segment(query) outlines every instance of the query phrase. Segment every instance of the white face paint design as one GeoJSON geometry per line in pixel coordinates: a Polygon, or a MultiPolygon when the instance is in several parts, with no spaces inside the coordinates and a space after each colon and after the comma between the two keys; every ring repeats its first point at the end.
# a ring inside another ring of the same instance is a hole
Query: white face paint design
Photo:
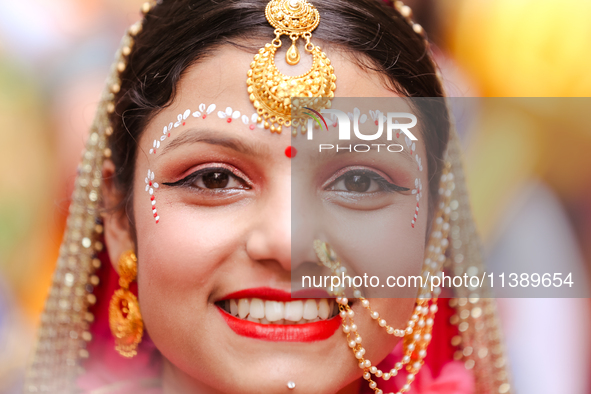
{"type": "MultiPolygon", "coordinates": [[[[214,112],[216,108],[216,104],[207,105],[202,103],[197,111],[193,112],[189,109],[185,110],[182,114],[178,114],[175,122],[171,122],[166,126],[163,127],[162,135],[159,139],[155,139],[149,151],[149,155],[156,155],[159,149],[163,146],[165,141],[170,138],[174,129],[182,126],[186,126],[186,122],[190,117],[199,118],[205,120],[208,116],[214,112]]],[[[233,110],[228,106],[225,111],[218,111],[217,115],[221,119],[226,119],[227,124],[239,119],[253,131],[256,127],[264,129],[264,122],[258,122],[258,114],[255,113],[251,116],[243,115],[238,111],[233,110]]],[[[155,223],[159,223],[160,217],[157,212],[155,192],[160,185],[154,181],[156,176],[152,170],[148,169],[148,174],[145,180],[146,186],[145,190],[150,196],[152,211],[155,221],[155,223]]]]}
{"type": "MultiPolygon", "coordinates": [[[[415,187],[411,192],[416,195],[417,202],[414,216],[411,222],[411,225],[414,229],[416,221],[418,217],[420,201],[422,194],[423,188],[422,183],[420,178],[415,178],[415,187]]],[[[418,169],[421,173],[423,170],[422,161],[420,157],[416,153],[416,144],[407,137],[405,135],[405,142],[407,146],[410,151],[411,157],[415,152],[414,156],[418,169]]],[[[399,133],[396,133],[397,137],[399,137],[399,133]]]]}
{"type": "MultiPolygon", "coordinates": [[[[186,126],[186,121],[191,117],[206,120],[217,108],[216,104],[207,105],[202,103],[197,111],[194,112],[189,109],[185,110],[182,114],[178,114],[175,122],[171,122],[166,126],[163,127],[162,135],[159,139],[155,139],[149,151],[149,155],[156,155],[158,150],[171,135],[173,130],[182,126],[186,126]]],[[[217,114],[220,119],[225,119],[228,124],[239,119],[252,130],[256,128],[264,128],[264,122],[258,122],[259,116],[256,112],[250,116],[242,115],[240,111],[234,110],[230,107],[226,107],[225,111],[218,111],[217,114]]],[[[146,186],[145,190],[150,196],[152,211],[155,221],[155,223],[159,223],[160,217],[157,213],[155,191],[160,185],[155,181],[155,175],[153,171],[148,168],[148,173],[145,179],[146,186]]],[[[410,225],[414,228],[418,216],[420,200],[422,196],[422,184],[420,178],[415,178],[415,187],[411,192],[416,195],[417,203],[414,216],[410,225]]],[[[353,120],[356,113],[362,124],[371,118],[377,126],[381,113],[379,110],[371,111],[369,117],[365,114],[361,115],[359,109],[355,107],[354,112],[347,115],[353,120]]],[[[416,150],[416,144],[405,135],[405,141],[411,157],[416,150]]],[[[423,171],[422,161],[416,152],[414,156],[419,171],[423,171]]],[[[337,127],[336,120],[332,114],[330,118],[333,127],[337,127]]],[[[396,138],[400,138],[399,130],[396,134],[396,138]]]]}

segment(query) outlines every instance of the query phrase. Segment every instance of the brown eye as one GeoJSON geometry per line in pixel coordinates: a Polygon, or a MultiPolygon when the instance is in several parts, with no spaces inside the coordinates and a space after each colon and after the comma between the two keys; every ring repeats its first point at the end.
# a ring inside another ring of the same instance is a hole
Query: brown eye
{"type": "Polygon", "coordinates": [[[240,189],[246,190],[250,188],[249,184],[242,178],[234,174],[230,171],[224,168],[211,167],[199,170],[174,183],[169,183],[163,182],[164,185],[169,186],[179,186],[188,187],[200,190],[208,190],[214,193],[230,191],[240,189]]]}
{"type": "Polygon", "coordinates": [[[380,192],[400,192],[409,191],[410,189],[389,182],[383,177],[375,172],[361,169],[352,170],[342,175],[329,186],[327,190],[342,192],[365,194],[380,192]]]}
{"type": "Polygon", "coordinates": [[[202,175],[202,181],[205,188],[210,189],[217,189],[224,188],[229,184],[230,178],[227,173],[217,172],[211,172],[206,174],[202,175]]]}
{"type": "Polygon", "coordinates": [[[356,192],[365,192],[369,190],[371,184],[371,180],[368,176],[364,175],[349,175],[344,178],[344,184],[347,191],[356,192]]]}

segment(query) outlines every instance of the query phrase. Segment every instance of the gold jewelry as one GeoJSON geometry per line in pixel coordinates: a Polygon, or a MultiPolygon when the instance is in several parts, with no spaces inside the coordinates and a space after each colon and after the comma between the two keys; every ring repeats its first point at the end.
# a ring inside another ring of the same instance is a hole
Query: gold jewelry
{"type": "Polygon", "coordinates": [[[137,257],[133,251],[128,251],[123,253],[118,262],[119,282],[121,288],[116,291],[111,299],[109,307],[109,323],[112,334],[115,338],[116,350],[125,357],[131,358],[137,354],[137,346],[141,341],[143,333],[143,323],[137,298],[129,289],[129,284],[136,279],[137,273],[137,257]]]}
{"type": "Polygon", "coordinates": [[[249,96],[259,116],[258,122],[264,122],[264,127],[280,134],[283,126],[291,127],[294,136],[301,125],[302,133],[306,131],[304,112],[306,106],[320,110],[330,107],[330,98],[334,97],[336,77],[330,61],[320,47],[311,44],[312,32],[320,23],[320,16],[316,8],[305,0],[271,0],[267,5],[265,13],[267,20],[275,29],[275,37],[272,42],[267,44],[255,55],[247,74],[247,83],[249,96]],[[301,36],[306,40],[305,51],[313,56],[312,66],[308,72],[294,77],[284,75],[277,68],[274,61],[276,51],[282,46],[281,35],[288,35],[293,42],[286,54],[286,62],[292,66],[299,62],[300,56],[296,43],[301,36]],[[291,101],[294,97],[305,98],[291,101]]]}
{"type": "MultiPolygon", "coordinates": [[[[379,326],[384,328],[388,334],[403,338],[403,358],[390,371],[384,372],[372,365],[371,361],[365,358],[365,350],[361,345],[362,341],[353,318],[355,314],[348,304],[348,299],[344,297],[337,297],[336,301],[339,306],[343,332],[346,334],[347,342],[363,371],[363,378],[368,381],[370,387],[377,394],[383,394],[382,390],[377,387],[377,383],[372,379],[372,375],[387,380],[397,375],[400,370],[405,366],[408,373],[406,377],[406,383],[396,394],[400,394],[410,390],[410,386],[424,363],[424,359],[427,353],[427,348],[431,340],[435,314],[438,310],[437,299],[440,292],[440,287],[434,288],[432,294],[428,285],[420,288],[413,314],[404,329],[396,329],[387,324],[386,320],[380,317],[379,313],[371,308],[369,301],[360,295],[359,289],[355,289],[354,296],[360,299],[362,306],[369,311],[371,318],[377,322],[379,326]]],[[[450,200],[451,193],[455,187],[453,174],[449,171],[451,167],[448,163],[442,172],[439,191],[440,197],[439,206],[434,220],[430,238],[427,248],[423,268],[423,278],[427,275],[435,276],[439,275],[446,260],[445,255],[448,244],[447,236],[449,232],[450,200]]],[[[342,275],[346,277],[346,268],[342,266],[334,250],[326,243],[316,240],[313,245],[321,264],[331,269],[334,276],[342,275]]]]}

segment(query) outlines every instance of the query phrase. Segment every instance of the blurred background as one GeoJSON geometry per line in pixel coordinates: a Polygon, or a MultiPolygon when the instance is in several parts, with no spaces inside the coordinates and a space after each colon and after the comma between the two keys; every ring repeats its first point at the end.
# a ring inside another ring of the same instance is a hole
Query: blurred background
{"type": "MultiPolygon", "coordinates": [[[[576,272],[578,280],[591,281],[591,127],[586,118],[591,109],[591,85],[591,2],[584,0],[482,0],[415,0],[408,3],[415,11],[415,20],[425,26],[443,73],[449,96],[462,97],[582,97],[578,100],[552,100],[552,109],[518,100],[471,101],[470,115],[458,114],[458,126],[464,143],[468,182],[475,216],[490,265],[513,272],[532,267],[532,263],[550,269],[576,272]]],[[[24,366],[35,339],[35,331],[56,261],[78,161],[112,57],[126,28],[138,19],[142,0],[0,0],[0,393],[20,392],[24,366]]],[[[546,393],[591,394],[590,327],[591,303],[586,299],[500,300],[499,306],[516,388],[520,393],[546,393]]]]}

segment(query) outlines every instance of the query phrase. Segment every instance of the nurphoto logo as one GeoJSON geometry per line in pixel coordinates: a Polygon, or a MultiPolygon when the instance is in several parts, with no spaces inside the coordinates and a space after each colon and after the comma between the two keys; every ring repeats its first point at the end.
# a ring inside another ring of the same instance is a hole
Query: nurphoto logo
{"type": "MultiPolygon", "coordinates": [[[[412,141],[417,141],[416,136],[409,130],[417,125],[417,117],[411,113],[401,112],[388,112],[386,115],[379,111],[375,111],[377,131],[372,134],[363,134],[360,129],[360,111],[355,110],[353,114],[348,114],[343,111],[335,109],[324,109],[319,112],[307,107],[304,108],[311,112],[304,113],[309,116],[307,128],[307,140],[314,140],[313,126],[315,122],[321,129],[323,124],[328,131],[328,125],[323,114],[331,116],[332,120],[336,118],[334,125],[338,125],[338,137],[339,141],[350,141],[352,137],[351,128],[355,138],[364,141],[375,141],[382,138],[385,130],[387,141],[392,141],[395,135],[403,134],[412,141]]],[[[331,144],[319,144],[319,152],[336,149],[337,152],[343,150],[359,152],[368,152],[374,147],[379,152],[381,147],[385,147],[387,151],[394,153],[400,152],[404,149],[402,145],[398,144],[392,144],[388,145],[384,144],[360,144],[343,146],[331,144]]]]}

